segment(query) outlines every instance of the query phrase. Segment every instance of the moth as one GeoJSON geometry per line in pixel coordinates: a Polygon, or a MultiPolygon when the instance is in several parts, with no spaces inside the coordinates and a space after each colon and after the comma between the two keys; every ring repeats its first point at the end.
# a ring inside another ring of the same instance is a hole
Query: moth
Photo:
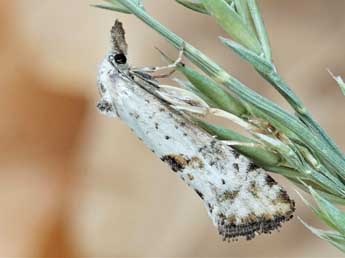
{"type": "Polygon", "coordinates": [[[128,125],[139,138],[186,183],[190,187],[196,192],[203,201],[210,217],[224,240],[237,240],[240,236],[249,240],[262,233],[268,233],[280,227],[282,223],[291,219],[295,209],[294,203],[283,188],[276,183],[274,179],[235,150],[198,127],[185,115],[185,111],[176,109],[162,97],[163,91],[158,83],[147,73],[133,70],[127,62],[127,44],[125,38],[125,32],[120,22],[117,19],[111,31],[111,49],[100,65],[98,77],[98,86],[101,98],[97,105],[100,112],[106,116],[119,118],[128,125]]]}

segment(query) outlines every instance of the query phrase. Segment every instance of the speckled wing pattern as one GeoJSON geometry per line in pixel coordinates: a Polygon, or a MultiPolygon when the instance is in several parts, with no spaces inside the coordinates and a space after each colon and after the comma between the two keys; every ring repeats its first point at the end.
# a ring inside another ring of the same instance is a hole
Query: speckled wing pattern
{"type": "MultiPolygon", "coordinates": [[[[268,233],[280,227],[282,223],[290,219],[294,210],[294,201],[290,199],[285,190],[280,186],[262,169],[256,166],[245,157],[230,147],[219,141],[189,121],[183,114],[172,109],[153,92],[157,89],[143,80],[136,80],[129,74],[128,67],[124,69],[110,61],[110,56],[116,54],[113,50],[106,56],[100,67],[98,81],[101,97],[98,107],[101,112],[112,117],[118,117],[128,125],[138,137],[188,185],[198,194],[203,201],[210,217],[224,240],[234,240],[242,236],[249,240],[262,233],[268,233]]],[[[116,26],[120,26],[118,22],[116,26]]]]}

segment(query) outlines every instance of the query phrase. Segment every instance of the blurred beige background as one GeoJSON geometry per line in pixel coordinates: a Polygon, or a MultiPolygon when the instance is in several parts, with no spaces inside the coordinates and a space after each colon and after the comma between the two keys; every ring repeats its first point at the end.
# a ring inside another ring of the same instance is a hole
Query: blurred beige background
{"type": "MultiPolygon", "coordinates": [[[[109,30],[116,16],[125,23],[130,49],[130,60],[135,65],[158,65],[162,63],[153,46],[158,46],[172,55],[177,54],[165,41],[134,17],[121,15],[89,7],[92,1],[17,0],[0,2],[0,138],[0,257],[121,257],[126,256],[167,257],[342,257],[340,252],[312,235],[295,219],[285,224],[280,233],[259,237],[252,241],[229,243],[222,242],[197,196],[148,150],[137,139],[124,124],[117,120],[110,120],[98,114],[95,105],[98,95],[95,85],[97,66],[108,48],[109,30]]],[[[274,1],[259,1],[266,21],[278,68],[316,117],[344,150],[345,144],[344,99],[335,83],[325,71],[327,66],[336,74],[345,75],[345,0],[324,1],[320,0],[286,0],[274,1]]],[[[210,55],[235,75],[256,90],[281,104],[283,100],[241,60],[218,42],[216,36],[224,34],[210,18],[189,11],[168,0],[147,0],[147,9],[164,24],[210,55]]],[[[291,184],[282,178],[278,179],[297,201],[297,214],[313,225],[319,225],[316,218],[303,206],[293,190],[291,184]]]]}

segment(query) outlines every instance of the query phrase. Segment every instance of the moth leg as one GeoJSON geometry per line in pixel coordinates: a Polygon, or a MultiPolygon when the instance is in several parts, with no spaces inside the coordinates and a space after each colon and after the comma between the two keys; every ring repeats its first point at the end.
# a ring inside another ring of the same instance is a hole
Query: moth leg
{"type": "Polygon", "coordinates": [[[200,115],[204,116],[207,115],[209,108],[208,104],[201,98],[195,94],[187,90],[172,86],[166,85],[160,85],[159,89],[157,93],[160,98],[169,103],[172,108],[179,111],[185,111],[188,113],[200,115]]]}
{"type": "Polygon", "coordinates": [[[164,78],[169,78],[176,70],[174,67],[173,70],[169,71],[171,72],[160,74],[151,76],[155,79],[164,78]]]}
{"type": "Polygon", "coordinates": [[[184,42],[179,52],[178,57],[174,62],[170,64],[165,66],[155,67],[148,67],[138,68],[134,68],[130,69],[134,72],[136,72],[138,71],[142,73],[154,73],[158,71],[162,71],[167,70],[173,69],[172,70],[166,73],[156,75],[152,75],[152,78],[156,79],[157,78],[166,78],[171,76],[176,70],[177,65],[181,64],[185,46],[184,42]]]}

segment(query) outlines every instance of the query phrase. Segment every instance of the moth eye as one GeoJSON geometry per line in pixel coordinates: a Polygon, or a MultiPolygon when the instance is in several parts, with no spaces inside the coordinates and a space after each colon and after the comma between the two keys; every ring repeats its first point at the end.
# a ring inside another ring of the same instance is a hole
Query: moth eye
{"type": "Polygon", "coordinates": [[[116,54],[114,57],[115,62],[118,64],[125,64],[127,61],[127,59],[125,55],[121,53],[120,54],[116,54]]]}

